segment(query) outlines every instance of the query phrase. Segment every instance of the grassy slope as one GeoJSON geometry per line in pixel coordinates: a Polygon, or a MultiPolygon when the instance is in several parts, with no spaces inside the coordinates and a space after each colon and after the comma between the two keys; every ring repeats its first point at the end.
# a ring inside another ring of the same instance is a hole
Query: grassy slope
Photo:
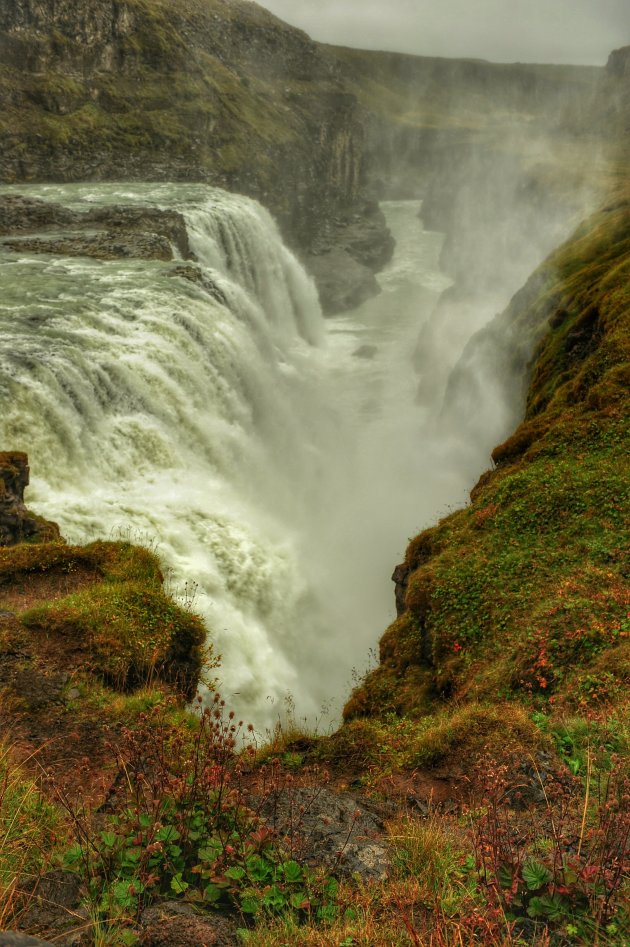
{"type": "MultiPolygon", "coordinates": [[[[545,262],[527,288],[512,303],[511,319],[521,335],[544,335],[535,354],[525,420],[510,439],[494,451],[495,469],[481,477],[468,508],[455,513],[411,541],[405,560],[405,610],[381,639],[380,666],[356,689],[346,707],[347,727],[332,741],[360,745],[391,713],[402,714],[412,732],[411,720],[421,718],[421,732],[480,700],[485,708],[509,700],[511,716],[535,709],[576,714],[586,710],[625,714],[630,670],[628,559],[629,521],[628,451],[630,436],[628,411],[630,288],[630,203],[626,193],[580,227],[574,236],[545,262]]],[[[453,738],[442,747],[459,753],[461,742],[453,738]]],[[[488,709],[497,732],[502,718],[488,709]]],[[[412,755],[410,767],[423,761],[412,755]]]]}

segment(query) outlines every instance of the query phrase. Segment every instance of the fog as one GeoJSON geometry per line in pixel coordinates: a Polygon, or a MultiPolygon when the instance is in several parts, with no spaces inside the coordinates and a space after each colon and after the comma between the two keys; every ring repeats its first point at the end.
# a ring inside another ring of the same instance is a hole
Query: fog
{"type": "Polygon", "coordinates": [[[625,0],[465,0],[393,0],[385,4],[380,0],[267,0],[261,5],[288,22],[305,30],[317,41],[369,49],[384,49],[426,56],[481,58],[502,62],[537,62],[603,65],[610,51],[630,41],[630,4],[625,0]]]}

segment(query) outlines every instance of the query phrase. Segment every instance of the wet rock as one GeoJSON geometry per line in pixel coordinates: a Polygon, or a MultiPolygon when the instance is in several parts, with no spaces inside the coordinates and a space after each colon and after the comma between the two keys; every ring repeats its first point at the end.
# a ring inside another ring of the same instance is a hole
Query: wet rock
{"type": "Polygon", "coordinates": [[[60,534],[57,525],[46,521],[28,511],[24,502],[24,491],[29,482],[28,456],[20,452],[0,452],[0,546],[14,545],[24,541],[41,542],[60,540],[60,534]]]}
{"type": "Polygon", "coordinates": [[[355,260],[345,249],[334,249],[319,255],[309,255],[305,260],[306,267],[315,280],[319,292],[320,302],[324,315],[332,315],[355,308],[368,299],[380,293],[381,289],[371,269],[355,260]]]}
{"type": "Polygon", "coordinates": [[[17,932],[4,931],[0,931],[0,947],[52,947],[50,942],[41,940],[37,938],[17,932]]]}
{"type": "Polygon", "coordinates": [[[81,215],[81,221],[86,225],[96,225],[110,231],[136,232],[146,234],[160,235],[175,246],[183,257],[187,259],[191,257],[191,253],[185,219],[181,214],[175,211],[156,208],[117,206],[112,207],[97,208],[81,215]]]}
{"type": "Polygon", "coordinates": [[[326,788],[304,787],[277,793],[265,806],[262,814],[270,826],[283,838],[289,837],[293,846],[298,848],[300,857],[313,866],[322,865],[342,875],[358,874],[362,877],[380,879],[386,877],[390,863],[388,851],[383,839],[384,829],[382,819],[362,801],[350,794],[338,794],[326,788]]]}
{"type": "Polygon", "coordinates": [[[53,227],[58,228],[73,224],[77,216],[70,210],[52,202],[28,198],[22,195],[6,195],[0,195],[0,234],[9,234],[31,232],[53,227]]]}
{"type": "Polygon", "coordinates": [[[395,246],[394,238],[386,226],[384,214],[375,205],[375,209],[368,209],[365,216],[358,216],[346,227],[337,234],[336,241],[338,247],[347,251],[355,260],[373,271],[377,271],[387,264],[392,257],[395,246]]]}
{"type": "Polygon", "coordinates": [[[75,257],[86,257],[98,259],[102,261],[128,258],[148,260],[171,260],[173,256],[171,245],[165,237],[157,234],[137,234],[106,233],[91,235],[67,236],[60,238],[24,238],[4,241],[4,246],[18,252],[42,253],[75,257]]]}
{"type": "Polygon", "coordinates": [[[180,277],[203,286],[207,293],[223,305],[227,305],[227,298],[224,293],[220,288],[199,266],[192,263],[184,263],[176,265],[169,273],[170,277],[180,277]]]}
{"type": "Polygon", "coordinates": [[[124,258],[171,260],[174,256],[174,247],[183,258],[192,258],[184,217],[179,212],[155,208],[120,206],[91,208],[86,211],[73,211],[53,202],[28,198],[22,195],[0,195],[0,234],[10,238],[3,241],[5,247],[16,251],[90,257],[104,260],[124,258]]]}
{"type": "Polygon", "coordinates": [[[376,355],[378,350],[376,346],[366,344],[361,346],[354,352],[353,351],[353,356],[359,358],[369,360],[373,359],[376,355]]]}

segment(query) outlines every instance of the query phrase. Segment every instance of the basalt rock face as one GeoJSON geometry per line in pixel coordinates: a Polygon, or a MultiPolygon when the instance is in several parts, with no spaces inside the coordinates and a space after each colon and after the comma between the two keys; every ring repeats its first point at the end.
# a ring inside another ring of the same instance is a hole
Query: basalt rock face
{"type": "Polygon", "coordinates": [[[347,92],[336,67],[305,34],[286,25],[255,4],[236,0],[93,0],[0,0],[0,180],[8,183],[49,180],[196,180],[241,192],[260,200],[277,217],[286,240],[304,255],[354,224],[356,216],[369,221],[369,246],[343,246],[356,262],[370,271],[391,255],[391,238],[366,187],[364,115],[354,95],[347,92]]]}
{"type": "Polygon", "coordinates": [[[30,513],[26,508],[24,501],[24,491],[29,482],[29,471],[27,454],[18,452],[0,452],[0,546],[8,546],[27,541],[32,542],[48,542],[60,539],[59,529],[56,524],[50,523],[30,513]]]}

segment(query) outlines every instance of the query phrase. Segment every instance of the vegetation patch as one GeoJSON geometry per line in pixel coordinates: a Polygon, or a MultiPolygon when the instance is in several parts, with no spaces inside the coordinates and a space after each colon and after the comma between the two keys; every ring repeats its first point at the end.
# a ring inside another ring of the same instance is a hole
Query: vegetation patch
{"type": "Polygon", "coordinates": [[[164,591],[159,563],[154,553],[127,543],[97,543],[84,547],[71,547],[60,544],[24,545],[0,550],[0,602],[25,606],[18,614],[19,622],[32,632],[48,636],[56,636],[83,653],[85,666],[119,689],[129,689],[161,679],[177,685],[188,695],[194,693],[201,669],[206,632],[200,619],[178,606],[164,591]],[[44,601],[34,604],[41,595],[44,601]]]}
{"type": "Polygon", "coordinates": [[[381,644],[381,664],[354,693],[345,710],[348,718],[373,711],[379,705],[410,713],[426,711],[427,687],[447,698],[514,698],[576,710],[588,706],[615,708],[626,702],[629,663],[627,562],[629,553],[630,491],[626,469],[630,437],[627,394],[627,368],[630,363],[630,207],[624,199],[586,223],[543,267],[535,279],[539,290],[515,298],[510,311],[514,323],[533,337],[547,328],[534,357],[525,423],[508,442],[493,453],[498,468],[481,478],[470,507],[454,514],[412,542],[403,569],[405,612],[386,633],[381,644]]]}

